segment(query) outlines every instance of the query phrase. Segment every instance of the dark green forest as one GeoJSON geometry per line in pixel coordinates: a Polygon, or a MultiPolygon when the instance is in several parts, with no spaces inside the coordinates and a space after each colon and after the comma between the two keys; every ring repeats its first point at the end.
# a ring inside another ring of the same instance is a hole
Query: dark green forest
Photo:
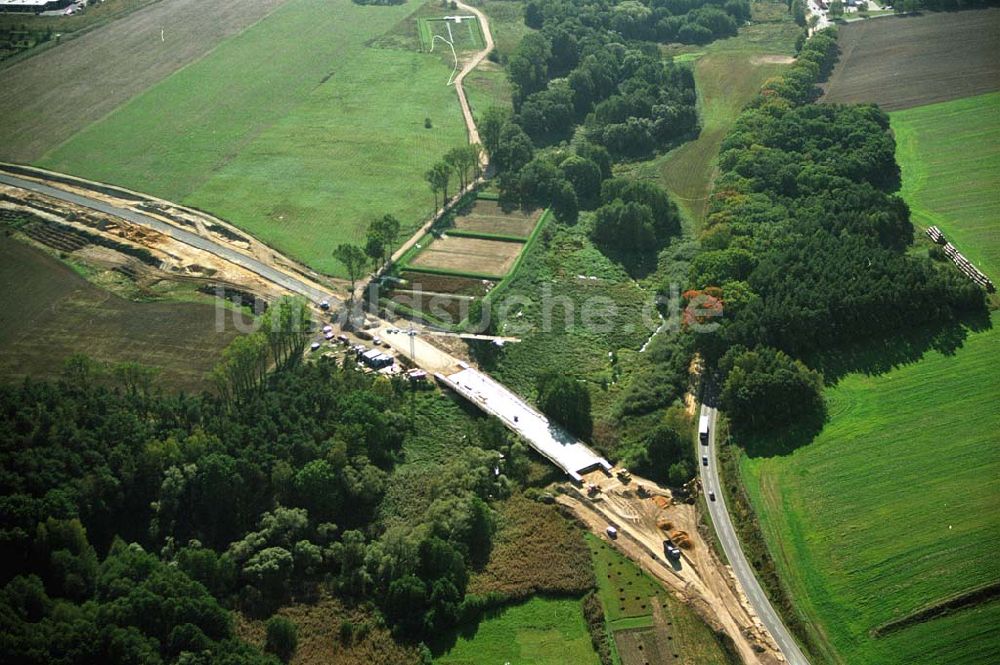
{"type": "Polygon", "coordinates": [[[829,29],[807,41],[790,71],[765,85],[724,141],[701,252],[692,263],[691,286],[695,293],[711,293],[724,303],[724,315],[715,331],[695,335],[695,347],[712,366],[721,370],[722,402],[738,429],[755,431],[787,425],[801,416],[822,422],[821,378],[802,363],[823,350],[891,336],[920,326],[942,326],[985,311],[985,293],[951,266],[909,252],[915,236],[906,203],[894,193],[899,188],[899,171],[888,116],[875,105],[833,105],[813,103],[821,94],[817,85],[830,74],[838,53],[835,33],[829,29]]]}
{"type": "MultiPolygon", "coordinates": [[[[0,554],[5,562],[0,607],[5,628],[2,649],[6,662],[45,663],[270,662],[270,658],[234,640],[232,609],[263,618],[288,601],[311,598],[324,589],[349,602],[370,605],[403,640],[421,640],[478,613],[486,599],[465,596],[468,570],[489,558],[494,519],[487,500],[507,495],[510,480],[494,473],[501,465],[499,452],[464,445],[441,470],[442,484],[433,490],[421,520],[386,531],[382,509],[387,480],[412,429],[408,386],[326,361],[290,364],[238,400],[159,392],[99,375],[94,367],[77,358],[61,381],[0,386],[0,554]]],[[[506,448],[512,469],[518,460],[506,448]]]]}

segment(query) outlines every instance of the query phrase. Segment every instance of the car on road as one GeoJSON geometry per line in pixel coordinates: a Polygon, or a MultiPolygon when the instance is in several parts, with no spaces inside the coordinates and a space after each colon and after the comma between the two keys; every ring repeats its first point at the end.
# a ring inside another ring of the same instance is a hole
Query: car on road
{"type": "Polygon", "coordinates": [[[376,336],[377,337],[373,337],[372,342],[375,346],[382,346],[383,342],[382,342],[381,338],[376,336]]]}
{"type": "Polygon", "coordinates": [[[708,495],[710,500],[711,501],[715,501],[716,499],[714,491],[709,491],[708,495]]]}
{"type": "Polygon", "coordinates": [[[325,311],[330,309],[330,304],[328,300],[322,300],[319,305],[321,309],[325,311]]]}
{"type": "Polygon", "coordinates": [[[708,466],[709,461],[707,456],[702,456],[702,462],[703,466],[708,466]]]}

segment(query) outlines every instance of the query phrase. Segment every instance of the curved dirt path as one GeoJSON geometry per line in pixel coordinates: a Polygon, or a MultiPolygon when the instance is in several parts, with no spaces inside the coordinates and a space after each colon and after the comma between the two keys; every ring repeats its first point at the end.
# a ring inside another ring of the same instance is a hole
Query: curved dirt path
{"type": "MultiPolygon", "coordinates": [[[[464,78],[480,64],[494,47],[494,42],[487,18],[480,10],[456,0],[457,7],[476,16],[480,23],[485,41],[485,48],[475,54],[469,61],[465,63],[453,80],[466,126],[470,144],[481,144],[479,133],[463,85],[464,78]]],[[[468,184],[465,190],[458,192],[438,210],[433,214],[429,220],[418,229],[391,255],[390,259],[373,277],[377,278],[387,267],[393,265],[425,236],[438,218],[445,213],[452,202],[460,199],[464,193],[472,189],[479,181],[473,181],[468,184]]],[[[480,156],[480,163],[483,170],[488,166],[488,157],[483,150],[480,156]]],[[[363,283],[355,293],[360,293],[365,288],[363,283]]]]}
{"type": "MultiPolygon", "coordinates": [[[[476,16],[480,24],[485,41],[485,48],[476,53],[474,57],[464,64],[462,68],[455,78],[454,83],[467,129],[470,144],[481,143],[478,131],[464,88],[463,83],[465,76],[478,66],[494,48],[494,42],[487,17],[478,9],[465,4],[461,1],[455,0],[458,8],[471,13],[476,16]]],[[[487,159],[485,153],[481,157],[481,161],[485,169],[487,159]]]]}

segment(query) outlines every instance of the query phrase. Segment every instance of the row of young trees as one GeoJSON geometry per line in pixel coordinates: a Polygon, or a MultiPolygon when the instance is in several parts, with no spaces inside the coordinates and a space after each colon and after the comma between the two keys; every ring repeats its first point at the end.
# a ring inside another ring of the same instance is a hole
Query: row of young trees
{"type": "Polygon", "coordinates": [[[448,151],[441,160],[434,164],[425,174],[424,178],[428,183],[434,197],[434,208],[435,212],[449,200],[449,186],[455,177],[456,190],[460,192],[464,190],[482,174],[482,154],[483,148],[478,144],[469,144],[456,147],[448,151]],[[439,193],[441,197],[441,204],[437,203],[439,193]]]}
{"type": "Polygon", "coordinates": [[[312,320],[308,305],[302,298],[282,298],[272,304],[262,317],[260,329],[256,332],[238,337],[224,350],[222,360],[212,369],[211,378],[223,399],[228,403],[244,401],[252,394],[261,391],[265,385],[268,373],[272,368],[284,369],[299,362],[311,336],[312,320]]]}
{"type": "Polygon", "coordinates": [[[352,294],[357,280],[365,273],[366,267],[370,265],[375,266],[389,262],[399,237],[401,226],[399,220],[389,213],[373,221],[368,226],[363,247],[349,243],[339,244],[333,251],[333,257],[344,266],[351,284],[352,294]]]}
{"type": "MultiPolygon", "coordinates": [[[[358,278],[363,275],[369,263],[374,266],[388,263],[399,239],[401,225],[398,219],[389,213],[369,223],[363,246],[350,243],[342,243],[333,249],[333,257],[344,266],[350,280],[352,293],[358,278]]],[[[425,179],[428,183],[434,197],[434,210],[448,202],[450,185],[454,183],[461,192],[482,174],[482,147],[478,143],[455,147],[425,173],[425,179]]]]}
{"type": "Polygon", "coordinates": [[[690,279],[697,292],[712,291],[724,304],[724,314],[716,331],[695,336],[696,348],[723,376],[722,401],[739,430],[764,431],[822,411],[821,378],[801,362],[824,349],[890,335],[927,323],[941,322],[984,307],[984,293],[952,269],[906,253],[914,238],[907,205],[893,192],[899,185],[899,171],[887,115],[875,106],[816,105],[817,84],[829,74],[837,57],[836,33],[829,29],[807,41],[790,72],[765,84],[758,98],[744,111],[721,146],[720,167],[702,240],[703,252],[693,261],[690,279]]]}

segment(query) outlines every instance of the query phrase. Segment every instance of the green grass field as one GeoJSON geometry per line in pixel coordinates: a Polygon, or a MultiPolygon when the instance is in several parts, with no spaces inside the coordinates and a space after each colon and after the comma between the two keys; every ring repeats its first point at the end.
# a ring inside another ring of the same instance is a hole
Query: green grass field
{"type": "Polygon", "coordinates": [[[454,646],[446,653],[435,659],[436,663],[451,665],[561,665],[568,663],[575,665],[598,665],[600,661],[592,648],[580,601],[576,599],[553,599],[536,597],[522,604],[503,609],[496,615],[480,622],[471,635],[460,636],[454,646]]]}
{"type": "Polygon", "coordinates": [[[652,626],[656,632],[670,636],[671,658],[675,652],[678,656],[670,662],[706,665],[713,663],[725,664],[731,662],[710,629],[694,612],[671,596],[660,584],[602,540],[588,533],[586,538],[591,554],[594,573],[610,630],[615,631],[652,626]]]}
{"type": "Polygon", "coordinates": [[[919,107],[889,114],[897,143],[897,156],[902,172],[902,195],[909,204],[913,221],[921,229],[936,224],[951,242],[996,283],[1000,278],[1000,152],[1000,92],[919,107]]]}
{"type": "Polygon", "coordinates": [[[691,63],[695,74],[701,132],[698,138],[637,167],[636,176],[658,178],[671,194],[689,224],[696,226],[702,222],[715,173],[720,145],[744,106],[759,90],[762,84],[787,66],[787,58],[793,54],[793,46],[798,30],[780,4],[757,2],[752,5],[755,23],[740,29],[740,33],[735,37],[715,42],[703,47],[674,47],[666,51],[680,62],[691,63]]]}
{"type": "MultiPolygon", "coordinates": [[[[435,50],[443,48],[447,49],[447,45],[442,40],[447,40],[451,42],[457,52],[481,50],[485,45],[485,40],[480,27],[478,19],[464,20],[458,23],[451,21],[446,21],[441,18],[423,18],[419,20],[419,29],[422,46],[427,51],[435,50]]],[[[458,10],[448,15],[469,15],[458,10]]]]}
{"type": "Polygon", "coordinates": [[[119,184],[203,208],[224,217],[282,251],[322,271],[339,275],[342,269],[329,255],[337,243],[358,241],[369,219],[388,213],[398,216],[406,230],[417,227],[433,204],[422,173],[448,149],[466,140],[454,89],[445,86],[450,70],[437,56],[404,49],[367,47],[366,42],[393,28],[415,10],[411,4],[387,7],[359,6],[348,0],[292,0],[249,30],[225,42],[201,60],[177,72],[46,155],[40,163],[47,167],[119,184]],[[425,117],[431,119],[433,128],[424,128],[425,117]]]}
{"type": "Polygon", "coordinates": [[[512,109],[512,90],[510,82],[504,69],[499,65],[485,60],[474,70],[467,75],[464,80],[464,85],[469,102],[474,115],[478,120],[489,106],[497,106],[508,109],[512,109]]]}
{"type": "Polygon", "coordinates": [[[872,639],[870,629],[954,594],[1000,579],[995,555],[1000,545],[1000,524],[996,518],[1000,497],[1000,448],[996,445],[1000,422],[1000,376],[995,367],[1000,348],[1000,315],[994,315],[991,330],[970,334],[963,347],[950,357],[932,351],[919,361],[878,376],[851,374],[827,391],[830,420],[816,440],[785,457],[742,459],[742,474],[776,564],[826,660],[839,663],[989,663],[1000,653],[1000,602],[996,601],[872,639]]]}
{"type": "Polygon", "coordinates": [[[477,4],[478,8],[486,14],[489,20],[497,51],[502,55],[510,56],[514,51],[524,36],[535,31],[524,23],[524,3],[520,0],[480,0],[477,4]]]}

